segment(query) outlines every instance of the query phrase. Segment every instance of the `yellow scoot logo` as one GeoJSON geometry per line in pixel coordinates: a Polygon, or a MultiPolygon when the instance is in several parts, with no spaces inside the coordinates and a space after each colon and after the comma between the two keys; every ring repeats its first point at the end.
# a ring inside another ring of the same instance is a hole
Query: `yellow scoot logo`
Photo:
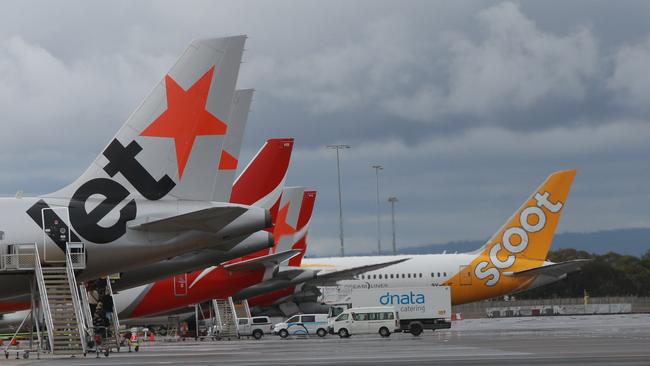
{"type": "Polygon", "coordinates": [[[562,208],[564,204],[560,201],[552,202],[548,191],[542,194],[536,193],[534,197],[536,204],[532,206],[527,207],[521,211],[519,218],[520,226],[516,226],[506,229],[502,235],[501,241],[494,244],[489,251],[489,261],[482,261],[477,264],[474,272],[477,278],[482,280],[491,277],[485,284],[488,286],[494,286],[499,282],[500,276],[500,270],[512,267],[515,263],[517,258],[516,255],[523,252],[528,246],[529,242],[529,238],[528,234],[542,231],[546,225],[547,219],[545,210],[552,214],[558,213],[562,208]],[[504,260],[500,259],[499,255],[504,249],[508,255],[504,260]]]}

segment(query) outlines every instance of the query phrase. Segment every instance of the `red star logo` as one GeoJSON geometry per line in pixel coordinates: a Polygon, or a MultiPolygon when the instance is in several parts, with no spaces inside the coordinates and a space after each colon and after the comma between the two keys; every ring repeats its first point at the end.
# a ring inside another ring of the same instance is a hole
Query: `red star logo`
{"type": "Polygon", "coordinates": [[[181,178],[197,136],[214,135],[225,135],[228,126],[205,109],[214,71],[214,65],[187,90],[183,89],[175,80],[168,75],[165,78],[167,101],[167,109],[150,124],[141,134],[142,136],[174,138],[178,169],[179,179],[181,178]]]}
{"type": "Polygon", "coordinates": [[[277,248],[277,245],[282,237],[286,235],[292,235],[296,233],[296,229],[290,225],[286,222],[289,208],[290,204],[288,203],[279,210],[273,234],[275,243],[274,252],[277,248]]]}

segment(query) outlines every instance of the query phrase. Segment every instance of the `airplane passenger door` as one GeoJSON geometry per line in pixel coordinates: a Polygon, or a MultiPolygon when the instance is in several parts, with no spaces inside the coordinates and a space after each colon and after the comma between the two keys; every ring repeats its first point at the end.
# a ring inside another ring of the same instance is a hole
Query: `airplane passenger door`
{"type": "Polygon", "coordinates": [[[69,227],[67,223],[70,223],[68,207],[56,207],[52,208],[42,208],[41,213],[43,236],[43,262],[54,263],[65,262],[65,249],[68,242],[70,242],[69,227]],[[55,243],[57,247],[51,246],[51,240],[55,243]]]}
{"type": "Polygon", "coordinates": [[[460,285],[463,286],[467,286],[472,285],[472,276],[471,267],[466,265],[462,265],[464,266],[460,266],[459,275],[460,273],[460,285]]]}
{"type": "Polygon", "coordinates": [[[175,275],[173,279],[174,293],[175,296],[187,296],[188,294],[188,286],[187,273],[182,273],[184,274],[175,275]]]}

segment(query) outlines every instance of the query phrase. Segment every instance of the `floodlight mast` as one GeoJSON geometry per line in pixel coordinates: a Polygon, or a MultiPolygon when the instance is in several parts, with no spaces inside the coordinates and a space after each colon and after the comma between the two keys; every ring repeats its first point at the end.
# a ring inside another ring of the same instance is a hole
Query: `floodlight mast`
{"type": "Polygon", "coordinates": [[[381,225],[380,212],[379,189],[379,171],[384,169],[381,165],[372,165],[371,168],[375,169],[376,175],[376,198],[377,220],[377,237],[378,251],[378,255],[382,254],[381,253],[381,225]]]}
{"type": "Polygon", "coordinates": [[[341,182],[340,159],[340,149],[348,149],[352,147],[344,144],[337,144],[335,145],[327,145],[327,149],[335,149],[336,151],[337,164],[338,182],[338,189],[339,211],[339,222],[340,244],[340,252],[342,257],[345,257],[344,240],[343,218],[342,207],[342,201],[341,182]]]}

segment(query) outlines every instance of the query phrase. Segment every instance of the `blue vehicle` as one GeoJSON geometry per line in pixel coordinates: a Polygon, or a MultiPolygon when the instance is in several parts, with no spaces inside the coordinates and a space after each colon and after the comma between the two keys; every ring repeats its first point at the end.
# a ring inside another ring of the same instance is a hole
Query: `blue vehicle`
{"type": "Polygon", "coordinates": [[[290,335],[317,335],[320,337],[324,337],[328,334],[327,329],[328,327],[327,314],[299,314],[301,315],[296,315],[281,323],[279,323],[274,326],[273,333],[283,338],[287,338],[290,335]]]}

